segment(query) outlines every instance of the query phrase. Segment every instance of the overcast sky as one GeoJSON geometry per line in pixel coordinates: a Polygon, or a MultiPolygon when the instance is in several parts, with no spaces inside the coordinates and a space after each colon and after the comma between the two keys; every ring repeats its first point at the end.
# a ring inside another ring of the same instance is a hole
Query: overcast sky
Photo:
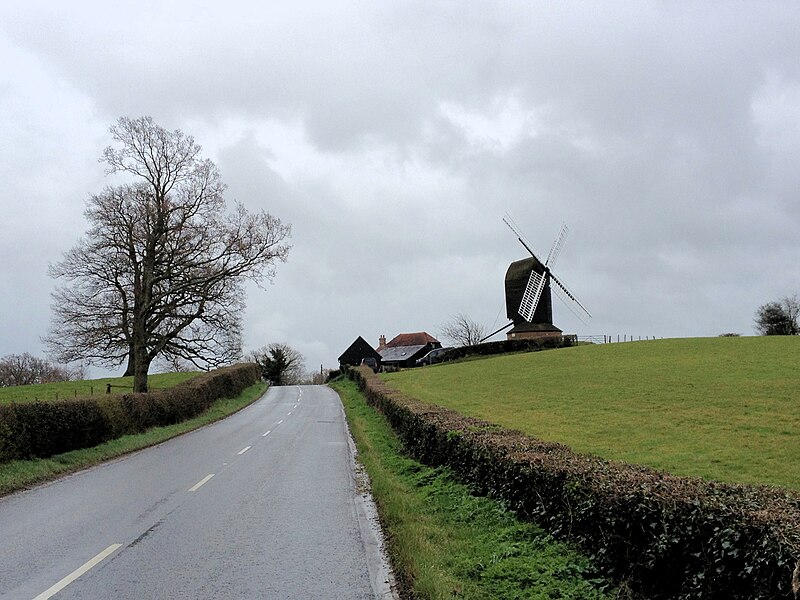
{"type": "Polygon", "coordinates": [[[306,355],[308,368],[330,367],[358,335],[377,345],[378,336],[425,330],[436,336],[449,317],[461,312],[492,329],[505,324],[503,276],[509,263],[527,255],[501,220],[508,211],[543,256],[565,221],[571,229],[555,271],[594,315],[585,325],[554,297],[554,322],[567,333],[671,337],[752,334],[756,307],[800,290],[800,3],[787,2],[438,2],[183,2],[141,1],[2,2],[0,10],[0,356],[24,352],[42,355],[54,284],[46,270],[86,232],[85,200],[108,184],[98,157],[111,140],[107,129],[121,116],[151,116],[162,126],[191,134],[220,168],[229,196],[253,210],[265,209],[293,226],[292,251],[272,284],[249,290],[244,343],[250,349],[275,341],[286,342],[306,355]]]}

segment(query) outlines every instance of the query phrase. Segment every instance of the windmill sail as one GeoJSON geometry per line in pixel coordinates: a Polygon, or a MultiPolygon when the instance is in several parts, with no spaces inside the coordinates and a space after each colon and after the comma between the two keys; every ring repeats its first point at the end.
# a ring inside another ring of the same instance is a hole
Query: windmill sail
{"type": "Polygon", "coordinates": [[[546,261],[542,264],[536,256],[510,215],[506,214],[503,218],[504,222],[534,259],[541,270],[541,274],[535,266],[530,274],[518,311],[519,315],[528,322],[532,322],[542,295],[551,280],[557,285],[547,289],[554,289],[564,303],[581,321],[585,322],[592,316],[586,308],[551,271],[563,247],[568,231],[566,224],[562,224],[559,234],[554,242],[546,261]]]}
{"type": "Polygon", "coordinates": [[[568,228],[563,222],[561,230],[552,247],[545,264],[546,267],[553,268],[562,248],[568,232],[568,228]]]}
{"type": "Polygon", "coordinates": [[[528,323],[532,320],[546,283],[546,277],[539,273],[534,268],[531,272],[519,309],[519,313],[528,323]]]}
{"type": "Polygon", "coordinates": [[[518,240],[533,257],[538,259],[535,254],[531,248],[530,244],[526,241],[525,237],[520,230],[514,221],[508,213],[503,217],[503,221],[509,228],[514,234],[518,240]]]}
{"type": "Polygon", "coordinates": [[[592,316],[590,312],[586,308],[570,291],[563,282],[551,274],[551,279],[557,286],[551,286],[551,289],[555,290],[559,297],[575,316],[579,318],[583,323],[587,323],[592,316]]]}

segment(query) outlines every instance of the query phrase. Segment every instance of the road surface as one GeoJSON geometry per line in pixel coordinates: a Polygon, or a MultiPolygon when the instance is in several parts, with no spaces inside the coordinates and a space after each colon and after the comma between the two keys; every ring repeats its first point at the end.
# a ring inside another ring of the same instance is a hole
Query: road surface
{"type": "Polygon", "coordinates": [[[160,445],[37,488],[0,499],[0,599],[96,599],[201,598],[347,599],[390,598],[385,564],[381,562],[377,533],[366,514],[355,480],[351,447],[339,398],[331,389],[319,386],[272,387],[262,399],[232,417],[160,445]]]}

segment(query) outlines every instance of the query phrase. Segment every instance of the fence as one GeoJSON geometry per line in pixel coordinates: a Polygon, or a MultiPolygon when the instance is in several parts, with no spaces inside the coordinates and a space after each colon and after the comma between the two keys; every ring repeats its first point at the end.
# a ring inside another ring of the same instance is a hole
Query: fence
{"type": "Polygon", "coordinates": [[[583,342],[587,342],[595,344],[616,343],[633,341],[656,340],[656,336],[637,336],[625,334],[617,334],[616,336],[608,335],[593,335],[577,336],[578,341],[583,342]]]}

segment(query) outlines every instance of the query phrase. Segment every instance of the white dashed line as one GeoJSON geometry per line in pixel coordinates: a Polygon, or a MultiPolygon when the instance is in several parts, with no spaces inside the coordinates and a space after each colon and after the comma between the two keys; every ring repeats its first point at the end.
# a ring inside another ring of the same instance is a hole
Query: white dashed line
{"type": "Polygon", "coordinates": [[[283,420],[281,420],[277,422],[277,426],[278,425],[283,423],[283,420]]]}
{"type": "Polygon", "coordinates": [[[90,570],[122,546],[122,544],[117,543],[110,546],[57,583],[35,597],[34,600],[47,600],[62,590],[81,576],[90,570]]]}
{"type": "Polygon", "coordinates": [[[263,433],[261,437],[265,437],[269,435],[271,432],[271,430],[269,430],[264,433],[263,433]]]}
{"type": "Polygon", "coordinates": [[[193,492],[200,488],[203,485],[209,481],[214,475],[213,473],[206,476],[188,490],[188,491],[193,492]]]}
{"type": "Polygon", "coordinates": [[[290,416],[292,413],[292,411],[289,411],[287,414],[287,416],[290,416]]]}
{"type": "Polygon", "coordinates": [[[251,447],[252,446],[248,446],[244,448],[237,453],[239,455],[241,455],[248,451],[251,447]]]}

